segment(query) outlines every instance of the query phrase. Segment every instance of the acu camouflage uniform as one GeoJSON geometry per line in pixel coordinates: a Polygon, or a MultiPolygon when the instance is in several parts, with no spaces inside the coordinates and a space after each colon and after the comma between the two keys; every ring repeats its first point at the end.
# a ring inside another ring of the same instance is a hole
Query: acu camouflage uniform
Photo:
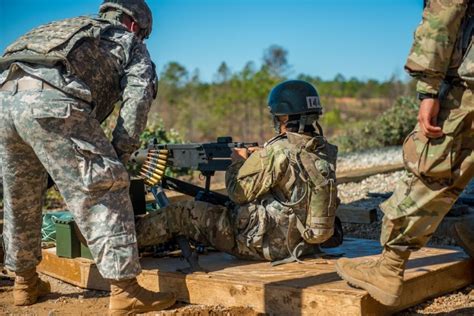
{"type": "Polygon", "coordinates": [[[474,146],[474,127],[473,123],[474,109],[474,49],[472,43],[474,20],[474,1],[464,0],[431,0],[424,12],[423,21],[416,31],[414,43],[406,65],[408,72],[418,80],[417,92],[439,94],[441,108],[438,117],[438,125],[442,127],[444,136],[436,139],[429,139],[420,132],[420,127],[416,126],[414,130],[405,141],[403,154],[408,176],[400,182],[392,197],[380,206],[385,214],[381,241],[383,245],[401,250],[410,249],[415,250],[425,245],[464,188],[474,176],[474,158],[472,150],[474,146]]]}
{"type": "Polygon", "coordinates": [[[136,36],[116,21],[80,17],[51,23],[34,29],[9,46],[0,61],[0,149],[3,160],[5,216],[4,236],[6,257],[5,266],[12,271],[20,272],[34,268],[41,259],[41,229],[42,203],[46,187],[47,173],[52,177],[86,240],[103,278],[120,280],[133,278],[140,272],[132,207],[128,193],[129,180],[127,172],[119,158],[130,153],[138,147],[140,134],[145,126],[150,105],[156,92],[155,71],[146,47],[136,36]],[[100,122],[106,118],[121,98],[123,102],[111,145],[100,126],[100,122]]]}
{"type": "Polygon", "coordinates": [[[139,247],[164,243],[176,236],[183,235],[195,241],[212,246],[219,250],[243,259],[262,259],[271,261],[286,259],[293,261],[300,255],[315,252],[318,248],[305,242],[303,237],[314,244],[321,243],[332,236],[337,197],[335,181],[335,162],[337,154],[337,148],[328,143],[322,136],[314,135],[314,137],[288,132],[269,141],[263,149],[252,154],[247,160],[235,162],[226,171],[226,186],[230,199],[238,205],[233,209],[198,201],[187,201],[172,204],[146,216],[137,221],[137,238],[139,247]],[[309,164],[316,165],[318,174],[310,174],[318,185],[309,187],[297,157],[309,164]],[[297,156],[303,147],[309,152],[316,153],[312,160],[303,155],[297,156]],[[310,236],[305,229],[312,224],[316,233],[310,236]],[[308,216],[308,212],[318,216],[308,216]]]}

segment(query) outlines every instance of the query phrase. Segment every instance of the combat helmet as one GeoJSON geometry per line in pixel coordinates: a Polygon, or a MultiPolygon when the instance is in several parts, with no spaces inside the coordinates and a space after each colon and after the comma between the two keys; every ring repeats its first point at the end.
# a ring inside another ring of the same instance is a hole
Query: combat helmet
{"type": "Polygon", "coordinates": [[[122,12],[133,18],[142,30],[142,34],[140,34],[143,39],[148,38],[152,31],[152,15],[151,11],[149,7],[144,0],[105,0],[102,4],[99,9],[99,13],[103,13],[109,9],[114,9],[122,12]]]}
{"type": "Polygon", "coordinates": [[[322,115],[322,108],[319,95],[315,87],[311,84],[302,80],[287,80],[275,86],[270,93],[268,99],[268,105],[274,120],[275,129],[278,133],[280,128],[280,123],[277,116],[288,115],[289,119],[287,124],[287,128],[294,129],[299,133],[313,131],[315,126],[320,129],[317,123],[318,118],[322,115]]]}

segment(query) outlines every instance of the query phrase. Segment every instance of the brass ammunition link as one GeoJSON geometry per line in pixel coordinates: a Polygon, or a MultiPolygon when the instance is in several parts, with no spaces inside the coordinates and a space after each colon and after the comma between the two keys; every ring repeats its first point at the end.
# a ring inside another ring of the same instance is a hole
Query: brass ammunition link
{"type": "Polygon", "coordinates": [[[161,181],[166,169],[169,151],[167,150],[155,150],[153,149],[148,151],[146,159],[143,164],[139,173],[144,180],[145,184],[150,186],[154,186],[161,182],[161,181]]]}

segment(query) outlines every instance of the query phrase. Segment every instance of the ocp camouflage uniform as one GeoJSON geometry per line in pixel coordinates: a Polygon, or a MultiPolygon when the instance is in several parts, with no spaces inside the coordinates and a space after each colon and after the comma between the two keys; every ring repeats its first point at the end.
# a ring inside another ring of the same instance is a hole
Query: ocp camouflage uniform
{"type": "Polygon", "coordinates": [[[238,205],[233,209],[198,201],[185,201],[172,204],[146,216],[136,222],[138,247],[158,244],[170,241],[174,236],[183,235],[193,240],[244,259],[263,259],[271,261],[286,259],[293,260],[301,254],[313,252],[318,249],[303,240],[302,233],[297,227],[297,223],[305,223],[311,210],[318,210],[321,227],[320,234],[321,242],[332,236],[332,228],[337,201],[337,196],[334,178],[337,149],[320,136],[308,136],[289,132],[284,136],[279,136],[269,141],[263,149],[254,153],[245,161],[234,162],[226,171],[226,186],[230,199],[238,205]],[[317,152],[320,158],[309,162],[321,166],[319,178],[324,179],[318,190],[309,192],[294,155],[306,146],[309,151],[317,152]]]}
{"type": "Polygon", "coordinates": [[[408,176],[400,182],[392,197],[380,206],[385,214],[381,240],[382,244],[394,248],[415,250],[425,245],[474,174],[474,157],[472,151],[474,144],[474,131],[473,127],[474,105],[473,89],[474,85],[474,51],[472,47],[474,2],[467,0],[431,0],[424,14],[422,23],[417,29],[413,46],[406,65],[408,72],[418,80],[417,91],[424,93],[439,94],[441,107],[437,122],[442,128],[444,136],[434,139],[429,139],[422,134],[418,125],[404,142],[403,154],[408,176]]]}
{"type": "Polygon", "coordinates": [[[140,272],[132,207],[128,193],[129,182],[128,173],[120,160],[138,147],[140,134],[145,127],[148,111],[156,91],[155,71],[146,47],[135,35],[116,21],[80,17],[46,24],[31,31],[9,46],[0,61],[0,152],[3,160],[5,217],[4,235],[6,255],[5,266],[12,271],[20,272],[34,268],[41,259],[41,226],[42,202],[46,187],[47,173],[52,177],[85,238],[103,278],[120,280],[132,278],[140,272]],[[111,112],[121,98],[122,105],[111,145],[99,125],[111,112]]]}

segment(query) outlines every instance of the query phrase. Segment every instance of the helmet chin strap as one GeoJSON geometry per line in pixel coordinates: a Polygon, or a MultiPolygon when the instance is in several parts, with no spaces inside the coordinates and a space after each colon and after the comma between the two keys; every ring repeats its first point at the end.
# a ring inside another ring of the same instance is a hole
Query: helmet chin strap
{"type": "Polygon", "coordinates": [[[274,128],[276,133],[280,135],[281,123],[277,116],[273,115],[272,114],[273,118],[274,128]]]}
{"type": "Polygon", "coordinates": [[[321,133],[321,128],[317,122],[319,115],[317,114],[302,114],[299,120],[299,126],[298,133],[302,134],[303,133],[305,132],[305,127],[308,126],[313,126],[319,130],[321,133]],[[316,123],[316,127],[315,125],[316,123]]]}

